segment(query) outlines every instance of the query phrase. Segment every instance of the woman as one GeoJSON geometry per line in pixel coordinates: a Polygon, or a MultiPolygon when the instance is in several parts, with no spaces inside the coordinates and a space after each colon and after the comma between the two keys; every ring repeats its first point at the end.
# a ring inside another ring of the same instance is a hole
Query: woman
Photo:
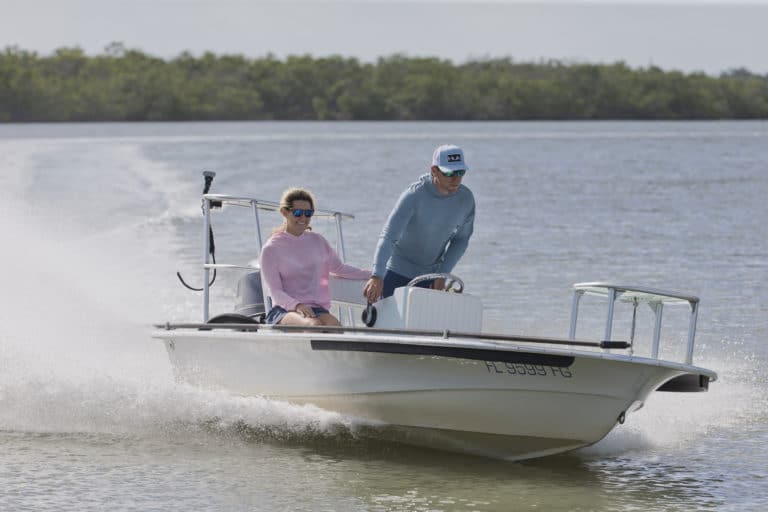
{"type": "Polygon", "coordinates": [[[343,263],[324,237],[311,231],[310,224],[315,207],[314,197],[307,189],[293,188],[284,192],[280,202],[280,212],[286,221],[276,229],[263,247],[261,254],[261,268],[273,305],[266,318],[267,323],[285,325],[341,325],[330,312],[329,274],[351,279],[368,279],[371,272],[343,263]]]}

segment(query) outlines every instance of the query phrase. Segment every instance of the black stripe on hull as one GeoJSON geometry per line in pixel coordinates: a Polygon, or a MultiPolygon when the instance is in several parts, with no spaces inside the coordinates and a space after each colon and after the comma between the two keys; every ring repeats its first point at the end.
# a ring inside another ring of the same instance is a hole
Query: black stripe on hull
{"type": "Polygon", "coordinates": [[[380,342],[366,342],[323,340],[311,340],[311,348],[315,350],[336,351],[367,352],[410,355],[436,356],[463,359],[515,363],[560,367],[570,367],[576,358],[569,356],[498,350],[411,344],[404,344],[380,342]]]}

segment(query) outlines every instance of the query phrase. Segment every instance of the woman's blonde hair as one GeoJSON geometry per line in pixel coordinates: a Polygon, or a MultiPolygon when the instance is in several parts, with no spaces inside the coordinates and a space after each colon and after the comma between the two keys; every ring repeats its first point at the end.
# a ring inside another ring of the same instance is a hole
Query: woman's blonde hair
{"type": "MultiPolygon", "coordinates": [[[[315,201],[313,193],[307,189],[297,188],[291,188],[284,191],[280,200],[280,210],[291,210],[294,206],[294,202],[302,200],[309,202],[312,209],[315,209],[315,201]]],[[[285,231],[287,226],[286,222],[284,222],[272,231],[272,235],[279,232],[285,231]]],[[[311,231],[311,225],[306,228],[311,231]]]]}

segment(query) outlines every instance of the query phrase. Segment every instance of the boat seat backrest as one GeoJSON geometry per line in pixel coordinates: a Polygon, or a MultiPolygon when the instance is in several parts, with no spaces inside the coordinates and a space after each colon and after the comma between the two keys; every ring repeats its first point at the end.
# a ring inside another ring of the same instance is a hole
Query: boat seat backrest
{"type": "Polygon", "coordinates": [[[331,301],[338,305],[365,306],[367,302],[363,294],[363,290],[366,280],[348,279],[330,276],[329,283],[329,288],[331,301]]]}

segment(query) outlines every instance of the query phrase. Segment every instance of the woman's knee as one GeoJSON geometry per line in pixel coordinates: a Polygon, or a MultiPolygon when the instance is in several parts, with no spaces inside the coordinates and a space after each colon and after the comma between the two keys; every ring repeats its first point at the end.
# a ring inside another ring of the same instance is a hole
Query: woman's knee
{"type": "Polygon", "coordinates": [[[333,315],[329,313],[321,314],[316,318],[321,321],[321,325],[330,326],[339,326],[341,325],[337,318],[333,315]]]}
{"type": "Polygon", "coordinates": [[[305,326],[322,325],[319,321],[317,317],[305,317],[298,313],[294,312],[288,312],[281,320],[278,324],[285,325],[292,325],[305,326]]]}
{"type": "Polygon", "coordinates": [[[278,324],[287,325],[320,326],[339,326],[340,324],[336,317],[328,313],[319,315],[315,317],[304,317],[298,313],[294,312],[288,312],[281,320],[278,324]]]}

